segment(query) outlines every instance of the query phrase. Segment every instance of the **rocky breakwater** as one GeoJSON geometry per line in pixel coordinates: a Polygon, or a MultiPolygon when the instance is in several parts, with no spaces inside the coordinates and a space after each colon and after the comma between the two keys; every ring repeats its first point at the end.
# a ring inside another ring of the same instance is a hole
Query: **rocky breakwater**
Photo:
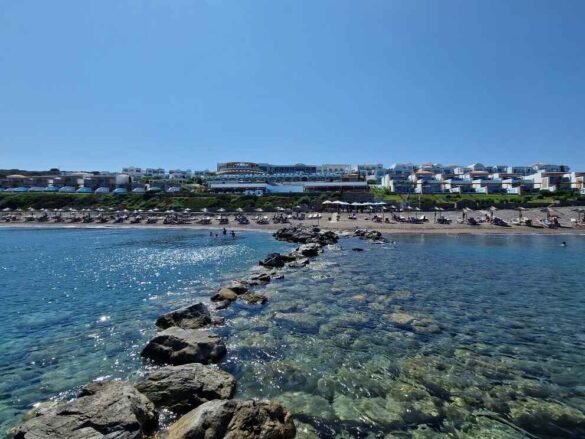
{"type": "Polygon", "coordinates": [[[322,232],[317,226],[312,228],[293,226],[278,229],[273,235],[277,240],[295,243],[305,244],[312,243],[322,246],[338,243],[338,236],[335,232],[329,231],[322,232]]]}
{"type": "Polygon", "coordinates": [[[367,240],[376,243],[384,243],[389,242],[383,236],[381,232],[375,230],[363,229],[356,228],[354,232],[354,236],[359,238],[363,240],[367,240]]]}
{"type": "Polygon", "coordinates": [[[216,310],[228,308],[235,301],[240,300],[249,304],[262,305],[266,303],[268,298],[260,293],[253,291],[254,287],[261,287],[275,280],[282,279],[284,275],[281,270],[287,268],[295,269],[304,267],[310,263],[311,258],[316,257],[323,252],[323,246],[338,243],[338,235],[332,231],[323,232],[316,228],[292,227],[285,227],[275,232],[273,236],[278,240],[302,244],[289,254],[271,253],[258,263],[265,271],[252,275],[248,278],[239,280],[220,289],[211,296],[211,301],[216,303],[216,310]]]}
{"type": "MultiPolygon", "coordinates": [[[[42,403],[28,414],[23,423],[12,430],[11,435],[17,439],[59,439],[63,438],[92,439],[140,439],[154,436],[181,439],[205,437],[205,438],[286,439],[295,437],[296,432],[291,413],[280,404],[268,401],[232,401],[237,382],[233,376],[209,363],[219,363],[227,353],[222,338],[209,331],[208,327],[222,321],[213,317],[206,305],[199,303],[164,314],[155,322],[159,331],[142,351],[142,357],[158,367],[148,372],[143,380],[135,384],[121,381],[111,381],[91,383],[83,388],[73,401],[42,403]],[[167,431],[162,432],[159,417],[159,410],[170,412],[173,418],[181,416],[167,431]]],[[[235,289],[241,293],[246,291],[235,289]]]]}

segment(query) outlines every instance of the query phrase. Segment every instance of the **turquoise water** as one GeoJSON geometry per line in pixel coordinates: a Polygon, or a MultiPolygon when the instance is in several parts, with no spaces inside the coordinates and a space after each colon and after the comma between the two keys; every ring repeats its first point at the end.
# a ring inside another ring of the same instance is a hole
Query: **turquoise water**
{"type": "Polygon", "coordinates": [[[2,312],[0,324],[0,432],[5,430],[36,402],[55,397],[70,397],[79,386],[100,377],[133,377],[141,366],[140,351],[154,331],[154,321],[160,313],[193,301],[206,300],[222,280],[233,278],[246,271],[268,252],[284,250],[290,246],[273,241],[268,234],[240,234],[235,241],[230,238],[211,239],[206,231],[148,230],[96,230],[0,229],[0,305],[2,312]]]}
{"type": "MultiPolygon", "coordinates": [[[[222,367],[238,377],[238,397],[274,398],[286,404],[297,416],[301,438],[436,438],[450,437],[489,438],[577,438],[585,435],[585,337],[584,236],[399,236],[395,244],[375,245],[351,239],[341,241],[303,270],[285,271],[285,278],[261,289],[271,300],[263,307],[236,304],[224,313],[229,322],[218,330],[228,338],[228,357],[222,367]],[[365,252],[352,252],[351,247],[362,247],[365,252]]],[[[69,397],[72,389],[100,376],[134,377],[142,366],[137,353],[152,333],[155,316],[166,310],[207,296],[225,280],[242,276],[267,252],[283,250],[291,246],[273,241],[268,234],[245,233],[237,241],[210,239],[206,232],[165,230],[0,230],[0,301],[4,313],[0,325],[0,422],[5,429],[35,402],[52,397],[69,397]]]]}

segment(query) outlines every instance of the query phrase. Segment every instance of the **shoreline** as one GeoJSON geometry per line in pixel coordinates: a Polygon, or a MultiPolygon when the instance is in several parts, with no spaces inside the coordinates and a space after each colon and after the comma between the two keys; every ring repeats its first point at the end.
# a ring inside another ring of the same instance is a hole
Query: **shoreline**
{"type": "Polygon", "coordinates": [[[0,223],[0,230],[5,229],[99,229],[120,230],[124,229],[141,230],[163,229],[168,230],[220,230],[224,227],[228,230],[272,233],[283,227],[288,226],[318,227],[322,230],[340,233],[353,233],[356,228],[377,231],[385,235],[539,235],[559,235],[585,235],[585,228],[564,227],[557,229],[550,229],[534,227],[518,226],[503,227],[485,224],[477,226],[460,225],[418,224],[396,224],[374,223],[362,220],[334,222],[324,221],[317,223],[307,221],[303,222],[295,221],[288,224],[269,224],[265,225],[251,224],[243,225],[237,224],[219,225],[181,224],[177,225],[169,224],[106,224],[84,223],[38,223],[24,222],[0,223]]]}

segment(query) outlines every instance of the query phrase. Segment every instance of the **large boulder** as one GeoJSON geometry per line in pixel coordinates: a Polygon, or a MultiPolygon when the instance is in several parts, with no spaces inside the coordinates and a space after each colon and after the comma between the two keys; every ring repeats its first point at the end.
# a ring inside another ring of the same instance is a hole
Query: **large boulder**
{"type": "Polygon", "coordinates": [[[13,430],[12,435],[17,439],[60,439],[65,438],[140,439],[148,436],[156,429],[158,422],[158,415],[152,402],[129,383],[116,381],[89,384],[82,389],[77,398],[71,401],[49,405],[41,410],[34,411],[31,418],[13,430]]]}
{"type": "Polygon", "coordinates": [[[292,414],[281,405],[270,401],[256,401],[252,400],[240,401],[229,400],[231,401],[213,401],[202,405],[185,415],[169,428],[167,439],[197,439],[201,438],[210,439],[291,439],[295,437],[296,431],[292,414]]]}
{"type": "Polygon", "coordinates": [[[313,257],[317,256],[322,252],[322,248],[319,244],[315,243],[311,243],[307,244],[302,244],[296,251],[290,254],[297,258],[302,257],[313,257]]]}
{"type": "Polygon", "coordinates": [[[152,339],[148,343],[141,353],[141,356],[157,364],[165,364],[178,365],[192,363],[198,363],[207,364],[220,362],[226,354],[226,347],[221,337],[206,331],[198,330],[184,329],[176,327],[172,327],[159,333],[152,339]]]}
{"type": "Polygon", "coordinates": [[[211,301],[216,302],[222,302],[226,301],[231,302],[237,299],[238,297],[238,293],[232,289],[230,288],[221,288],[218,292],[211,297],[211,301]]]}
{"type": "Polygon", "coordinates": [[[387,242],[387,241],[383,236],[381,232],[373,230],[363,229],[356,229],[354,233],[355,236],[361,238],[359,239],[367,240],[375,242],[387,242]]]}
{"type": "Polygon", "coordinates": [[[175,326],[186,329],[198,329],[210,325],[212,321],[211,315],[207,307],[202,303],[196,303],[196,304],[172,311],[159,317],[156,322],[156,326],[161,329],[166,329],[170,327],[175,326]]]}
{"type": "Polygon", "coordinates": [[[330,231],[325,232],[321,232],[319,228],[309,228],[303,227],[291,226],[282,228],[276,231],[273,236],[278,240],[296,243],[306,244],[307,243],[315,243],[322,246],[337,243],[338,239],[338,235],[334,232],[330,231]]]}
{"type": "Polygon", "coordinates": [[[281,268],[286,264],[284,263],[290,262],[296,258],[287,255],[283,255],[279,253],[270,253],[264,260],[259,262],[260,265],[269,268],[281,268]]]}
{"type": "Polygon", "coordinates": [[[137,384],[136,388],[150,399],[157,407],[167,409],[179,414],[183,414],[202,404],[212,400],[222,400],[229,399],[233,396],[236,386],[236,381],[233,376],[214,367],[195,363],[176,366],[169,366],[150,372],[144,381],[137,384]]]}
{"type": "Polygon", "coordinates": [[[246,282],[244,281],[234,281],[228,288],[234,292],[238,295],[244,294],[248,291],[248,287],[246,282]]]}

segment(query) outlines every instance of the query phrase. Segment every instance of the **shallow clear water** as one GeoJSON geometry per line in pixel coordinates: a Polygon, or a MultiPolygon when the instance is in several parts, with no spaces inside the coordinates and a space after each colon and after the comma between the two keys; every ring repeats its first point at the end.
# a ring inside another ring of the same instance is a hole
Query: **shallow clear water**
{"type": "Polygon", "coordinates": [[[282,401],[308,424],[301,427],[305,437],[468,437],[472,438],[559,437],[585,437],[585,334],[584,330],[585,301],[584,267],[585,237],[501,236],[400,236],[396,244],[374,245],[355,240],[340,241],[341,248],[331,249],[304,270],[288,274],[283,281],[269,285],[265,291],[272,299],[261,312],[247,317],[240,310],[225,331],[229,338],[230,357],[225,367],[237,376],[240,396],[267,397],[282,401]],[[405,313],[422,321],[423,325],[404,325],[405,313]],[[364,252],[351,251],[352,246],[364,248],[364,252]],[[568,241],[568,247],[559,247],[562,240],[568,241]]]}
{"type": "MultiPolygon", "coordinates": [[[[298,415],[300,438],[329,437],[433,438],[438,437],[501,438],[538,437],[582,437],[585,430],[585,337],[584,236],[399,236],[396,244],[376,245],[352,239],[341,241],[301,271],[285,270],[285,278],[259,289],[271,299],[265,307],[236,304],[224,312],[228,323],[217,330],[228,338],[228,358],[221,366],[238,377],[238,397],[260,397],[280,400],[298,415]],[[353,252],[351,247],[362,247],[365,252],[353,252]],[[563,239],[570,245],[558,246],[563,239]]],[[[101,376],[132,377],[141,366],[138,353],[153,331],[153,320],[164,310],[207,297],[224,281],[244,275],[266,253],[291,247],[272,240],[268,234],[245,234],[237,242],[209,239],[205,232],[157,230],[0,230],[0,302],[4,311],[0,326],[0,421],[5,428],[33,403],[59,394],[101,376]]]]}
{"type": "Polygon", "coordinates": [[[140,351],[154,331],[154,321],[160,313],[193,301],[208,300],[210,294],[222,280],[236,277],[246,271],[268,252],[284,250],[290,246],[272,240],[268,234],[240,234],[235,241],[230,238],[209,238],[208,232],[171,230],[91,230],[5,229],[0,231],[0,368],[0,432],[4,431],[35,403],[55,396],[68,397],[80,386],[99,377],[131,377],[141,368],[140,351]]]}

